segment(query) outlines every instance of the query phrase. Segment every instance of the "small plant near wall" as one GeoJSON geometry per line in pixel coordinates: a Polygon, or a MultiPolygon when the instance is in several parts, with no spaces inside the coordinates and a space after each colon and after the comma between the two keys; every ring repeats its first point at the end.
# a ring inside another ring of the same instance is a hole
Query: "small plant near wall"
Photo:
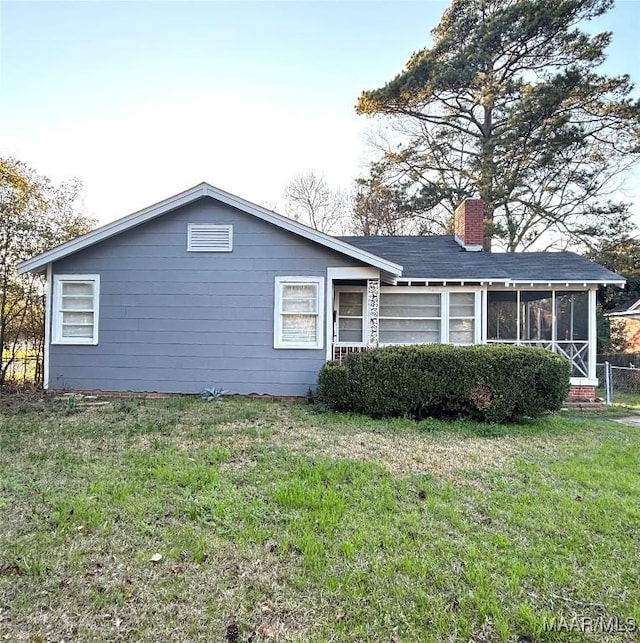
{"type": "Polygon", "coordinates": [[[212,387],[210,387],[203,390],[201,394],[201,399],[209,402],[214,401],[220,401],[224,396],[228,394],[228,391],[223,389],[212,387]]]}
{"type": "Polygon", "coordinates": [[[65,415],[70,415],[79,412],[78,397],[72,394],[65,397],[64,410],[65,415]]]}

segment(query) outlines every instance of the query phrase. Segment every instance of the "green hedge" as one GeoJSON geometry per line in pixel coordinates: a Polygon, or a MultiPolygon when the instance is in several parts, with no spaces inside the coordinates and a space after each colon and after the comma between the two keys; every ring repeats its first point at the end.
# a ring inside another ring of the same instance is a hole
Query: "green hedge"
{"type": "Polygon", "coordinates": [[[318,401],[336,410],[362,413],[375,417],[466,417],[489,422],[502,422],[537,416],[559,409],[566,398],[569,388],[570,365],[568,361],[553,353],[541,348],[506,346],[480,346],[423,345],[386,347],[349,355],[343,365],[333,362],[326,363],[319,372],[317,395],[318,401]]]}

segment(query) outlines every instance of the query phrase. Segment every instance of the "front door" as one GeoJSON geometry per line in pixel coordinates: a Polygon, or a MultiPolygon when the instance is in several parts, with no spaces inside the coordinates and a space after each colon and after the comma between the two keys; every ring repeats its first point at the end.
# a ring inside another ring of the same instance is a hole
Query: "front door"
{"type": "Polygon", "coordinates": [[[361,350],[365,345],[365,303],[366,287],[352,286],[336,286],[334,293],[334,306],[333,315],[334,323],[333,330],[334,360],[346,353],[361,350]]]}

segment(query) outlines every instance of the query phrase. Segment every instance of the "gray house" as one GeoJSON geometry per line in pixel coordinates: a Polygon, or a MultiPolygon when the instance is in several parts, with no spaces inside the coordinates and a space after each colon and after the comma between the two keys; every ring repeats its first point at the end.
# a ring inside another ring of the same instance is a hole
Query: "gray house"
{"type": "Polygon", "coordinates": [[[195,393],[212,386],[243,394],[304,395],[313,386],[322,363],[377,345],[444,342],[458,344],[508,343],[541,346],[565,356],[572,364],[572,395],[591,398],[595,391],[595,297],[598,284],[624,284],[623,278],[573,253],[487,253],[482,251],[482,202],[467,200],[456,212],[456,235],[428,237],[332,237],[204,183],[21,263],[18,271],[47,274],[45,388],[62,390],[195,393]]]}

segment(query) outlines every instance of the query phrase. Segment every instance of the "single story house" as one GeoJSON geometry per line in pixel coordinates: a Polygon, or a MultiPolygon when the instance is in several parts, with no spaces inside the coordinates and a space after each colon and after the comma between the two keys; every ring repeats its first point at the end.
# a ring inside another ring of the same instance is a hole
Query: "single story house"
{"type": "Polygon", "coordinates": [[[633,299],[615,307],[606,314],[612,324],[617,324],[621,329],[627,343],[626,350],[629,352],[636,352],[640,351],[640,299],[633,299]]]}
{"type": "Polygon", "coordinates": [[[212,386],[240,394],[303,395],[314,385],[323,362],[377,345],[438,343],[469,344],[504,343],[546,347],[568,358],[572,365],[572,395],[592,398],[595,392],[596,289],[599,284],[623,284],[625,279],[576,254],[566,252],[492,253],[482,252],[483,208],[480,200],[467,200],[456,212],[455,235],[420,237],[332,237],[204,183],[100,228],[19,264],[18,271],[47,274],[46,317],[45,388],[56,390],[195,393],[212,386]]]}

